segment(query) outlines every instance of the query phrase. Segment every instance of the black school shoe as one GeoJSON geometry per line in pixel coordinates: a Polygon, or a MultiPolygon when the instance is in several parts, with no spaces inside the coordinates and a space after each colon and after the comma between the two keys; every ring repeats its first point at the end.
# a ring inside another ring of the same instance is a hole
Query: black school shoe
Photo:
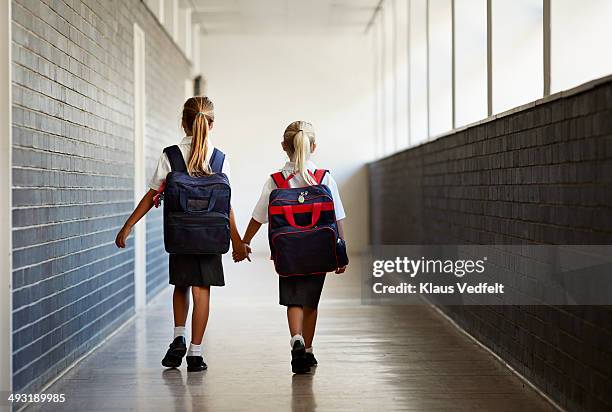
{"type": "Polygon", "coordinates": [[[204,361],[202,356],[187,356],[186,359],[188,367],[187,368],[188,372],[193,372],[202,371],[207,369],[207,365],[204,361]]]}
{"type": "Polygon", "coordinates": [[[305,353],[308,365],[311,367],[315,367],[319,364],[318,363],[313,353],[307,353],[309,352],[305,353]]]}
{"type": "Polygon", "coordinates": [[[309,373],[311,368],[307,358],[304,345],[301,341],[297,340],[294,344],[291,352],[292,360],[291,359],[292,372],[296,374],[302,374],[309,373]]]}
{"type": "Polygon", "coordinates": [[[177,336],[169,346],[169,348],[166,354],[161,363],[165,367],[172,368],[176,368],[181,365],[183,356],[185,356],[187,350],[185,338],[182,336],[177,336]]]}

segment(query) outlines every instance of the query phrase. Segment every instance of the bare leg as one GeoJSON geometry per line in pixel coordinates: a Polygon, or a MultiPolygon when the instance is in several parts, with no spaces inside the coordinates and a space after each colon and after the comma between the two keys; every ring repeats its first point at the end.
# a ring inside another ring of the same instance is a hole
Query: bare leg
{"type": "Polygon", "coordinates": [[[204,287],[192,286],[192,292],[194,304],[192,316],[192,335],[191,342],[196,345],[200,345],[202,341],[209,317],[209,311],[210,287],[204,287]]]}
{"type": "Polygon", "coordinates": [[[304,312],[302,306],[287,306],[287,316],[289,327],[290,333],[292,337],[298,334],[302,335],[303,322],[304,312]]]}
{"type": "Polygon", "coordinates": [[[304,307],[303,316],[303,335],[305,342],[305,346],[308,350],[308,348],[312,347],[312,344],[315,332],[316,325],[317,319],[317,309],[312,308],[308,307],[304,307]]]}
{"type": "Polygon", "coordinates": [[[188,314],[189,306],[189,288],[182,286],[175,286],[173,294],[173,306],[174,322],[174,326],[185,326],[188,314]]]}

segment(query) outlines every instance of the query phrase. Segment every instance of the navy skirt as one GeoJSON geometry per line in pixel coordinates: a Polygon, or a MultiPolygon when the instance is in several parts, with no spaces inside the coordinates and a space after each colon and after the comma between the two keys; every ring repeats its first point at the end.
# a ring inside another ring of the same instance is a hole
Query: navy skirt
{"type": "Polygon", "coordinates": [[[286,306],[297,306],[308,307],[317,309],[320,298],[326,275],[324,274],[318,274],[316,275],[306,275],[286,277],[279,276],[279,304],[286,306]]]}
{"type": "Polygon", "coordinates": [[[169,283],[176,286],[199,286],[203,287],[214,286],[225,286],[222,260],[222,255],[217,255],[213,254],[209,255],[171,254],[169,256],[169,283]]]}

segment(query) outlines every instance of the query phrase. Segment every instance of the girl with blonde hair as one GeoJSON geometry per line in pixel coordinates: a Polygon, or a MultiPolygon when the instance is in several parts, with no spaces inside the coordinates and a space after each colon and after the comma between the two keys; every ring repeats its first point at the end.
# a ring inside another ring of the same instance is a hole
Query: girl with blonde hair
{"type": "MultiPolygon", "coordinates": [[[[174,285],[173,300],[174,325],[173,340],[162,362],[164,367],[177,367],[181,365],[183,356],[187,355],[188,372],[205,370],[207,366],[203,359],[201,346],[209,315],[210,286],[225,286],[221,254],[169,254],[169,283],[174,285]],[[189,308],[189,294],[190,288],[193,299],[191,342],[187,351],[185,326],[189,308]]],[[[177,146],[185,166],[190,176],[199,177],[211,175],[211,157],[215,150],[210,138],[214,122],[214,105],[208,97],[191,97],[184,103],[182,114],[182,126],[186,135],[177,146]]],[[[116,237],[116,245],[121,248],[125,248],[127,239],[133,226],[153,207],[155,195],[162,191],[166,176],[173,170],[168,155],[164,151],[159,160],[155,172],[149,183],[149,189],[116,237]]],[[[241,240],[235,222],[233,210],[230,209],[230,233],[234,256],[239,259],[247,258],[247,247],[241,240]]],[[[220,171],[230,179],[230,166],[226,156],[220,171]]]]}
{"type": "MultiPolygon", "coordinates": [[[[279,303],[287,307],[287,316],[289,329],[291,337],[290,341],[292,361],[292,372],[297,373],[308,373],[311,367],[318,365],[313,353],[313,342],[316,326],[319,302],[326,274],[310,274],[287,277],[279,276],[279,303]]],[[[310,123],[303,121],[295,121],[288,126],[283,135],[281,146],[290,160],[282,167],[281,172],[290,188],[306,187],[317,184],[313,177],[317,167],[309,158],[316,148],[315,135],[313,127],[310,123]]],[[[265,183],[259,201],[255,207],[250,221],[243,238],[244,244],[249,245],[252,239],[263,224],[268,222],[268,210],[270,195],[277,186],[274,179],[271,175],[265,183]]],[[[325,185],[330,189],[334,206],[339,236],[344,239],[343,221],[345,214],[336,182],[329,172],[325,174],[320,184],[325,185]]],[[[345,267],[339,267],[335,273],[341,273],[345,271],[345,267]]],[[[234,260],[241,260],[241,256],[235,255],[234,260]]]]}

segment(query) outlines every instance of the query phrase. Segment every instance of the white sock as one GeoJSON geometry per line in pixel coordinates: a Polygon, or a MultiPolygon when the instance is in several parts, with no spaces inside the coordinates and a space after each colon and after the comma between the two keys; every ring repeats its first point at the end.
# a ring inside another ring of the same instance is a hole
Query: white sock
{"type": "Polygon", "coordinates": [[[185,330],[186,330],[185,326],[175,326],[174,329],[174,339],[175,339],[180,336],[186,337],[185,336],[185,330]]]}
{"type": "Polygon", "coordinates": [[[188,351],[187,356],[202,356],[201,347],[203,345],[196,345],[192,343],[190,343],[188,351]]]}
{"type": "Polygon", "coordinates": [[[313,353],[313,349],[312,346],[310,347],[305,349],[306,352],[309,353],[313,353]]]}
{"type": "Polygon", "coordinates": [[[299,334],[296,334],[291,338],[290,343],[292,349],[296,341],[298,341],[298,340],[302,342],[302,344],[306,344],[305,343],[303,336],[299,334]]]}

